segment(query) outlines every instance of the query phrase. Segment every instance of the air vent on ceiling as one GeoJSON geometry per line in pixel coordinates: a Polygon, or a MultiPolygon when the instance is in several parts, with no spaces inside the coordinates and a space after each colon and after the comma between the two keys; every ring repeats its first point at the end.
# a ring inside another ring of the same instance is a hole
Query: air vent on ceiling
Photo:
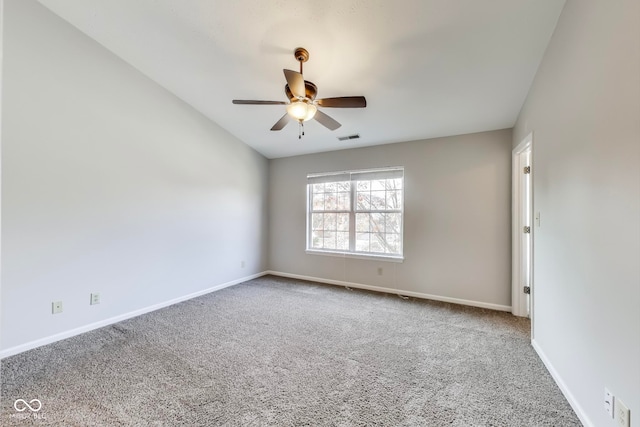
{"type": "Polygon", "coordinates": [[[346,136],[338,137],[338,140],[343,141],[357,139],[361,138],[359,134],[353,134],[346,136]]]}

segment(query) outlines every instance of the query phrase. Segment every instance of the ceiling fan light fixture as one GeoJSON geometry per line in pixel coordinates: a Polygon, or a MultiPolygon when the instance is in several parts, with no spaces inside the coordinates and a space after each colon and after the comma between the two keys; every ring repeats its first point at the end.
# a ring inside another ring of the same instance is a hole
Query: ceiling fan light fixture
{"type": "Polygon", "coordinates": [[[290,103],[287,107],[288,114],[296,120],[300,122],[308,121],[314,117],[317,111],[317,107],[313,103],[306,101],[301,100],[290,103]]]}

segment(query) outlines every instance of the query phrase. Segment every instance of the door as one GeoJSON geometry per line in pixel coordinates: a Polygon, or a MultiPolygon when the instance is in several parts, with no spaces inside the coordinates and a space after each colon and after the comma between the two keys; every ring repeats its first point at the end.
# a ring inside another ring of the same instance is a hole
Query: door
{"type": "Polygon", "coordinates": [[[513,197],[512,220],[512,250],[513,254],[512,265],[513,274],[512,281],[512,311],[515,316],[531,317],[532,309],[533,277],[533,240],[532,236],[534,231],[532,214],[533,210],[532,175],[533,171],[532,164],[532,134],[529,134],[513,151],[513,197]]]}

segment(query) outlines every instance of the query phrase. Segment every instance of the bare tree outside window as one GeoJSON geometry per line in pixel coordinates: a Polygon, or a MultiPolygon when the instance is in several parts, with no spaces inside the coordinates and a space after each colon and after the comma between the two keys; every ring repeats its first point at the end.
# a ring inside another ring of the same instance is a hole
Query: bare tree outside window
{"type": "Polygon", "coordinates": [[[311,238],[310,247],[314,249],[349,250],[349,220],[351,185],[350,181],[340,181],[315,184],[310,185],[311,215],[311,238]]]}

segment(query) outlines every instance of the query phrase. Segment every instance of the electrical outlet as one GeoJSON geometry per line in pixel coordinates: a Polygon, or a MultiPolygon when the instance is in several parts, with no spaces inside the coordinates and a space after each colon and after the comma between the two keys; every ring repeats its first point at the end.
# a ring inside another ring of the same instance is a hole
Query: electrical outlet
{"type": "Polygon", "coordinates": [[[619,427],[630,427],[630,410],[626,406],[620,399],[616,399],[614,407],[615,413],[615,421],[619,427]]]}
{"type": "Polygon", "coordinates": [[[383,275],[383,269],[382,267],[378,267],[377,272],[378,275],[381,276],[383,275]]]}
{"type": "Polygon", "coordinates": [[[62,301],[58,301],[56,302],[52,302],[52,314],[56,314],[64,312],[63,311],[62,301]]]}
{"type": "Polygon", "coordinates": [[[90,296],[90,305],[95,305],[100,303],[100,294],[98,293],[92,293],[90,296]]]}
{"type": "Polygon", "coordinates": [[[614,397],[612,393],[606,388],[605,387],[604,394],[604,408],[611,418],[615,417],[614,416],[614,397]]]}

